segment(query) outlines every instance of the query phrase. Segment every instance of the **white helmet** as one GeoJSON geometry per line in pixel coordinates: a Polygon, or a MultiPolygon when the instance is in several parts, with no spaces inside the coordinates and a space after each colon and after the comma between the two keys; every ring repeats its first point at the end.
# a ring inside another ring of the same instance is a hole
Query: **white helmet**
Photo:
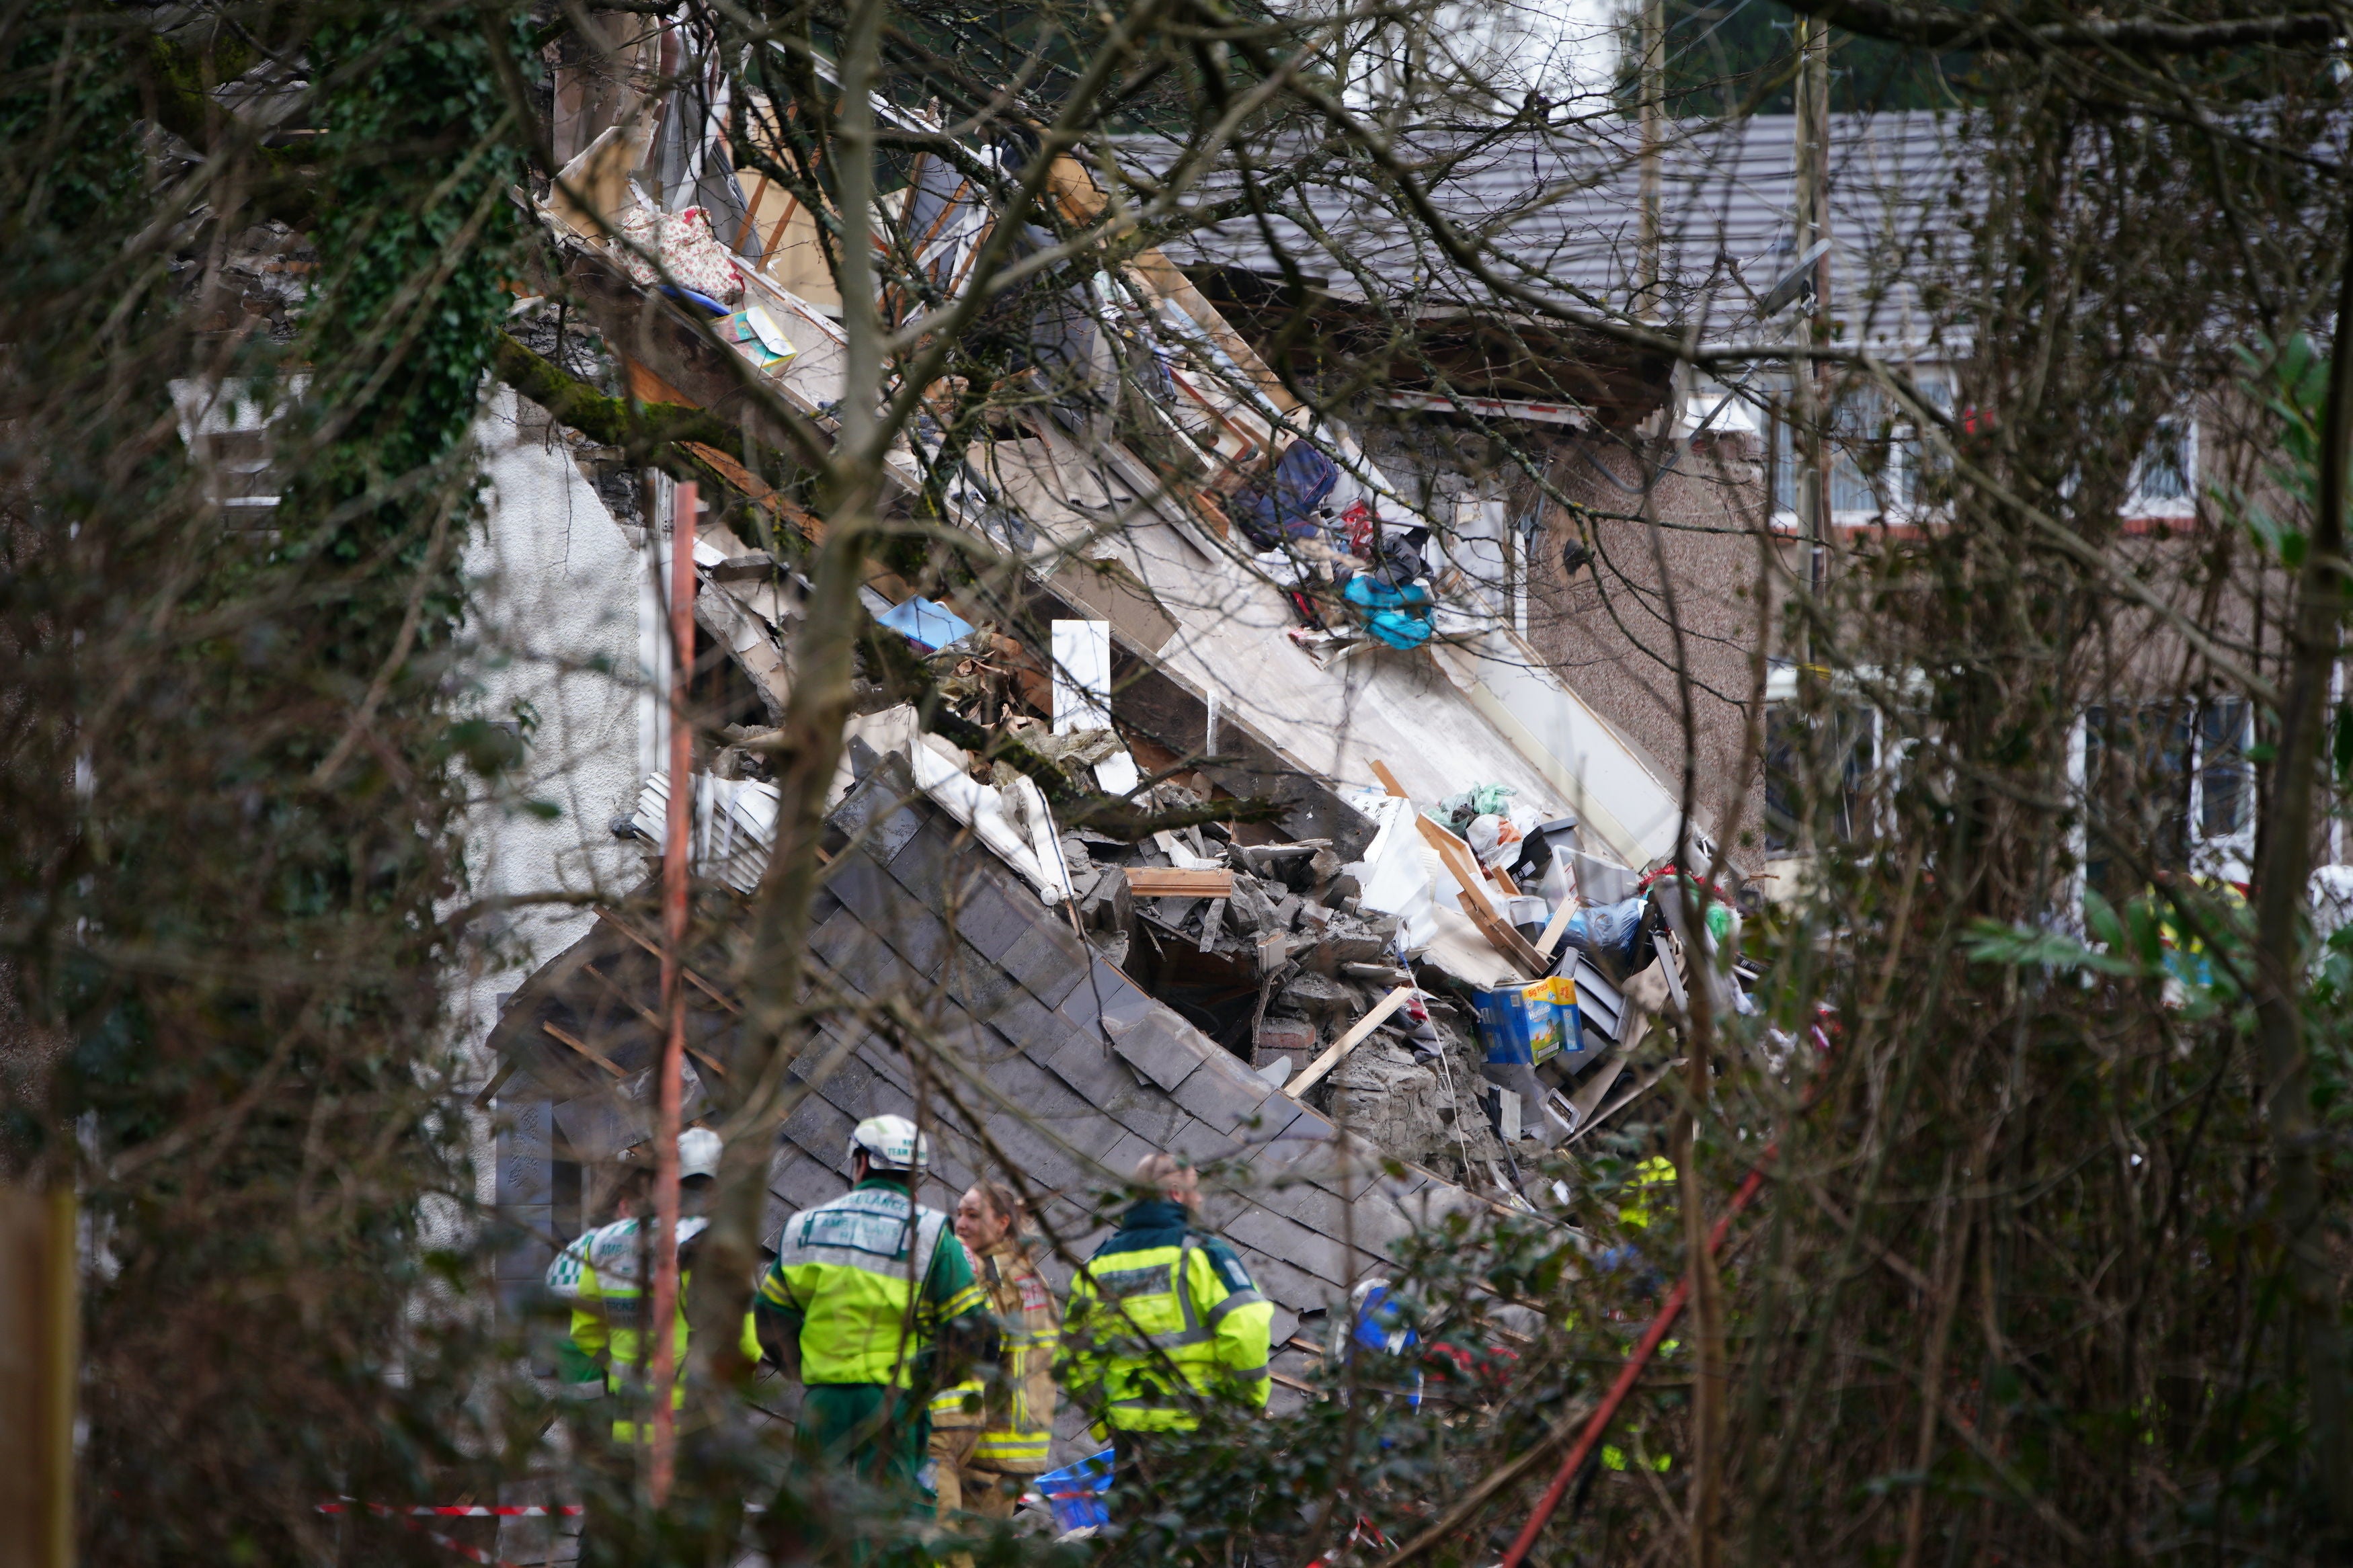
{"type": "Polygon", "coordinates": [[[871,1169],[894,1172],[919,1171],[927,1168],[929,1153],[928,1140],[910,1120],[897,1115],[888,1114],[868,1118],[856,1126],[849,1140],[849,1152],[852,1158],[861,1150],[868,1155],[871,1169]]]}
{"type": "Polygon", "coordinates": [[[689,1128],[681,1132],[678,1144],[679,1173],[681,1180],[698,1176],[715,1177],[718,1173],[723,1140],[714,1131],[704,1128],[689,1128]]]}

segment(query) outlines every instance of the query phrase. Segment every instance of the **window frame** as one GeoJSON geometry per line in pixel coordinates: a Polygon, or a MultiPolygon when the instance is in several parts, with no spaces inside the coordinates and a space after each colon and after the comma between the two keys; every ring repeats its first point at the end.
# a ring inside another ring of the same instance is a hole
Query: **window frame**
{"type": "Polygon", "coordinates": [[[2161,417],[2152,428],[2150,438],[2134,462],[2123,516],[2126,521],[2193,519],[2197,511],[2201,447],[2200,423],[2194,409],[2161,417]],[[2157,454],[2159,433],[2177,424],[2180,428],[2179,449],[2182,492],[2179,496],[2155,496],[2145,489],[2152,457],[2157,454]]]}
{"type": "MultiPolygon", "coordinates": [[[[1832,415],[1830,523],[1835,529],[1918,526],[1942,520],[1943,510],[1920,500],[1921,479],[1930,469],[1925,457],[1926,443],[1917,421],[1899,416],[1904,411],[1880,389],[1873,386],[1850,395],[1832,415]],[[1870,420],[1852,433],[1841,434],[1839,416],[1858,395],[1873,403],[1870,420]],[[1836,503],[1842,481],[1870,490],[1875,503],[1867,509],[1840,508],[1836,503]],[[1887,458],[1875,474],[1864,472],[1862,452],[1882,447],[1887,458]]],[[[1796,509],[1796,448],[1792,423],[1781,414],[1789,403],[1788,381],[1778,383],[1774,399],[1767,405],[1764,440],[1768,444],[1770,510],[1774,529],[1784,533],[1802,532],[1803,521],[1796,509]]],[[[1956,388],[1951,367],[1940,362],[1919,364],[1912,372],[1913,384],[1942,406],[1950,407],[1956,388]]]]}
{"type": "MultiPolygon", "coordinates": [[[[1866,844],[1887,837],[1894,829],[1892,791],[1903,770],[1908,766],[1915,740],[1906,736],[1890,752],[1888,710],[1869,693],[1883,672],[1873,667],[1831,676],[1831,707],[1836,720],[1855,721],[1842,768],[1840,844],[1866,844]]],[[[1798,699],[1798,670],[1792,665],[1768,670],[1763,695],[1764,745],[1760,750],[1760,785],[1767,798],[1758,824],[1760,847],[1767,859],[1788,859],[1804,853],[1794,839],[1777,842],[1773,793],[1774,750],[1772,735],[1777,711],[1790,708],[1798,699]]],[[[1915,674],[1897,687],[1898,701],[1916,692],[1920,684],[1915,674]]]]}

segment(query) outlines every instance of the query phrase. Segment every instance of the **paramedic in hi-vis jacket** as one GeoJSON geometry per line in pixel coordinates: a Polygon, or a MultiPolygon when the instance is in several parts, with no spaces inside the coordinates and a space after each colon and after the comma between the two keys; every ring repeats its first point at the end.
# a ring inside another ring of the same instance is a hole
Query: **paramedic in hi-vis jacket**
{"type": "MultiPolygon", "coordinates": [[[[627,1215],[575,1239],[552,1263],[544,1278],[551,1295],[569,1308],[569,1333],[559,1352],[559,1369],[567,1399],[605,1401],[597,1409],[610,1409],[610,1435],[617,1446],[639,1445],[650,1439],[649,1373],[653,1345],[646,1325],[652,1293],[654,1219],[627,1215]]],[[[714,1192],[723,1142],[714,1131],[689,1127],[678,1137],[681,1218],[675,1237],[680,1264],[679,1296],[670,1328],[679,1378],[671,1389],[673,1409],[684,1408],[689,1332],[686,1301],[692,1286],[695,1245],[710,1223],[703,1214],[714,1192]]],[[[749,1315],[743,1323],[741,1346],[747,1359],[757,1359],[749,1315]]]]}
{"type": "Polygon", "coordinates": [[[1110,1434],[1114,1448],[1113,1499],[1129,1500],[1155,1470],[1155,1445],[1165,1434],[1193,1431],[1211,1406],[1261,1413],[1268,1401],[1271,1309],[1230,1247],[1192,1226],[1199,1199],[1197,1175],[1187,1162],[1168,1154],[1154,1154],[1139,1163],[1132,1185],[1144,1196],[1127,1210],[1117,1231],[1076,1274],[1069,1295],[1060,1368],[1065,1390],[1110,1434]]]}
{"type": "Polygon", "coordinates": [[[805,1384],[797,1438],[806,1459],[913,1494],[928,1445],[927,1403],[942,1383],[962,1379],[965,1367],[995,1348],[986,1297],[945,1215],[913,1201],[913,1189],[928,1162],[928,1140],[906,1118],[884,1114],[859,1123],[849,1144],[855,1185],[840,1197],[792,1216],[780,1233],[777,1254],[754,1300],[758,1336],[767,1356],[805,1384]]]}

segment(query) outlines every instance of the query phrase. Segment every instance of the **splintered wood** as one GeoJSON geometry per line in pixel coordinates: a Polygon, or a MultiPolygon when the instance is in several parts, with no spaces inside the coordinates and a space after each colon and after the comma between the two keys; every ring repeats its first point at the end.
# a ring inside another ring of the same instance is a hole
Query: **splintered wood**
{"type": "Polygon", "coordinates": [[[1414,994],[1415,986],[1408,984],[1399,986],[1381,999],[1355,1025],[1284,1087],[1285,1092],[1294,1098],[1300,1097],[1331,1071],[1366,1037],[1414,994]]]}
{"type": "MultiPolygon", "coordinates": [[[[1546,974],[1550,965],[1534,945],[1493,908],[1486,896],[1487,878],[1467,843],[1417,811],[1415,820],[1419,831],[1461,889],[1461,909],[1492,946],[1532,979],[1546,974]]],[[[1391,796],[1405,797],[1407,793],[1386,764],[1376,760],[1370,767],[1391,796]]]]}
{"type": "Polygon", "coordinates": [[[1138,897],[1175,897],[1222,899],[1231,897],[1234,873],[1229,868],[1207,869],[1181,869],[1170,868],[1128,868],[1125,874],[1132,895],[1138,897]]]}

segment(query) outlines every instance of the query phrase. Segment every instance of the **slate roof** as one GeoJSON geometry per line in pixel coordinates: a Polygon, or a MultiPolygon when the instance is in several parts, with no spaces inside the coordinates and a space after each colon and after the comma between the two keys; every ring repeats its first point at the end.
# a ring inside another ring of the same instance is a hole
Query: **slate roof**
{"type": "MultiPolygon", "coordinates": [[[[1443,216],[1492,247],[1499,275],[1556,299],[1626,309],[1636,279],[1641,198],[1639,147],[1631,123],[1613,121],[1494,136],[1464,132],[1421,132],[1399,138],[1399,149],[1443,216]]],[[[1876,342],[1917,344],[1928,327],[1912,276],[1953,254],[1961,217],[1957,121],[1925,112],[1833,115],[1830,141],[1833,289],[1848,334],[1876,342]]],[[[1776,251],[1794,216],[1793,120],[1785,114],[1680,122],[1671,127],[1661,183],[1669,317],[1683,324],[1698,316],[1706,340],[1756,331],[1752,296],[1727,271],[1726,258],[1745,266],[1747,284],[1761,294],[1792,258],[1776,251]]],[[[1493,308],[1493,290],[1465,276],[1356,164],[1337,163],[1318,171],[1300,193],[1277,196],[1268,218],[1239,217],[1167,239],[1163,249],[1181,262],[1282,277],[1281,252],[1336,297],[1360,300],[1376,289],[1404,312],[1493,308]],[[1303,204],[1320,235],[1295,219],[1303,204]]],[[[1229,163],[1202,183],[1204,199],[1224,198],[1240,188],[1240,173],[1229,163]]],[[[1162,157],[1153,142],[1124,142],[1122,153],[1151,166],[1162,157]]],[[[1261,179],[1287,172],[1292,163],[1261,151],[1256,166],[1261,179]]]]}
{"type": "MultiPolygon", "coordinates": [[[[1067,920],[910,785],[899,763],[886,761],[841,802],[829,820],[842,841],[818,901],[808,948],[820,975],[809,999],[847,1003],[820,1012],[818,1058],[847,1052],[786,1121],[770,1174],[770,1235],[794,1212],[844,1191],[849,1132],[860,1118],[887,1111],[918,1116],[934,1133],[934,1156],[924,1200],[945,1208],[975,1176],[1010,1166],[1051,1197],[1041,1216],[1068,1258],[1084,1258],[1108,1229],[1097,1203],[1148,1152],[1180,1151],[1210,1171],[1208,1219],[1240,1248],[1283,1321],[1339,1300],[1413,1225],[1479,1200],[1425,1171],[1385,1174],[1378,1153],[1274,1088],[1086,948],[1067,920]],[[944,1059],[934,1073],[918,1073],[907,1050],[875,1029],[875,1010],[887,1002],[905,1009],[944,1059]]],[[[548,965],[517,995],[491,1039],[538,1088],[516,1085],[501,1101],[545,1092],[560,1135],[575,1143],[613,1117],[613,1082],[540,1026],[606,1033],[587,1041],[631,1073],[651,1061],[652,1035],[642,1015],[611,1005],[604,974],[621,963],[650,1008],[649,954],[610,921],[548,965]]],[[[723,1065],[734,1048],[734,1021],[703,994],[690,989],[697,1047],[723,1065]]]]}

